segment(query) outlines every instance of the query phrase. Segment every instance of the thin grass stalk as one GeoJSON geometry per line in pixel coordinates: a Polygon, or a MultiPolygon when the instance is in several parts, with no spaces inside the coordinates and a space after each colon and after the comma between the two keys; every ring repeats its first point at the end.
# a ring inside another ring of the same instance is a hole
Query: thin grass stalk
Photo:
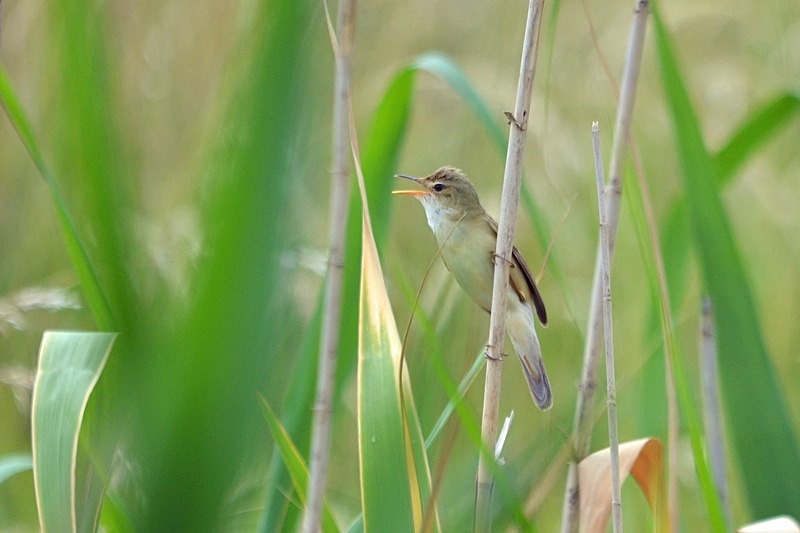
{"type": "MultiPolygon", "coordinates": [[[[588,454],[594,396],[597,383],[596,375],[599,362],[599,352],[601,328],[601,310],[602,292],[600,270],[601,254],[598,249],[587,328],[587,339],[584,354],[584,361],[574,421],[572,438],[575,448],[575,457],[568,470],[562,519],[562,533],[576,532],[579,522],[579,507],[580,495],[578,482],[577,463],[588,454]]],[[[610,166],[610,180],[605,203],[608,231],[608,243],[609,259],[613,258],[616,235],[619,220],[622,186],[621,174],[628,141],[645,33],[649,4],[649,0],[636,0],[621,88],[618,110],[616,118],[610,166]]]]}
{"type": "Polygon", "coordinates": [[[679,357],[673,334],[672,309],[664,261],[660,246],[661,240],[648,186],[639,162],[634,154],[634,164],[637,168],[636,173],[641,195],[641,200],[650,242],[652,248],[653,266],[656,272],[655,281],[657,285],[657,301],[660,306],[661,329],[665,361],[665,381],[667,408],[667,470],[668,474],[667,501],[667,509],[669,530],[677,533],[679,522],[679,497],[677,469],[678,461],[678,442],[680,430],[680,422],[674,365],[676,357],[679,357]]]}
{"type": "Polygon", "coordinates": [[[308,533],[317,533],[320,529],[330,450],[330,434],[335,373],[341,321],[346,225],[350,184],[349,179],[350,142],[348,114],[352,73],[351,58],[355,28],[355,0],[340,0],[337,16],[338,41],[331,35],[335,56],[335,82],[332,127],[331,201],[329,222],[330,234],[330,246],[321,343],[320,350],[310,456],[310,475],[307,507],[303,523],[303,532],[308,533]]]}
{"type": "Polygon", "coordinates": [[[605,345],[606,372],[607,382],[607,411],[612,490],[611,497],[612,522],[614,533],[623,533],[621,492],[619,470],[619,444],[616,399],[615,366],[614,355],[609,246],[609,235],[605,211],[605,182],[603,166],[599,124],[595,121],[592,125],[592,137],[597,187],[601,250],[602,308],[605,345]]]}
{"type": "MultiPolygon", "coordinates": [[[[511,121],[498,227],[498,237],[495,251],[497,259],[494,270],[493,290],[488,347],[481,434],[483,443],[490,451],[495,448],[497,433],[505,326],[507,287],[509,282],[510,262],[501,258],[511,258],[521,184],[522,166],[538,47],[539,31],[544,0],[531,0],[529,4],[514,112],[511,121]]],[[[494,482],[490,466],[492,458],[480,453],[476,484],[476,501],[474,527],[476,531],[489,531],[491,527],[491,501],[494,482]]]]}
{"type": "Polygon", "coordinates": [[[722,416],[719,400],[716,336],[714,331],[713,310],[711,299],[707,297],[703,300],[702,309],[701,332],[701,373],[703,408],[703,414],[707,451],[716,488],[726,522],[729,529],[732,523],[730,509],[728,501],[728,485],[723,437],[722,416]]]}

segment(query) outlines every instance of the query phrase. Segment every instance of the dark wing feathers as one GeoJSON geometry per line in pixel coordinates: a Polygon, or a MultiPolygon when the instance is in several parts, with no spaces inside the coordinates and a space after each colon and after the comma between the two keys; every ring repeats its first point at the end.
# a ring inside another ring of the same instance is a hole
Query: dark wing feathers
{"type": "MultiPolygon", "coordinates": [[[[538,318],[542,325],[547,326],[547,312],[542,298],[527,264],[518,249],[514,246],[512,250],[513,267],[509,279],[511,286],[522,302],[526,302],[528,298],[527,292],[524,288],[519,286],[519,281],[514,278],[518,278],[515,271],[520,273],[529,292],[538,318]]],[[[498,226],[495,220],[490,216],[487,213],[485,217],[496,236],[498,230],[498,226]]]]}
{"type": "MultiPolygon", "coordinates": [[[[543,326],[547,326],[547,312],[543,300],[527,265],[519,250],[513,246],[512,256],[515,263],[522,274],[530,290],[533,303],[535,309],[540,322],[543,326]]],[[[520,296],[521,300],[524,301],[524,297],[520,296]]],[[[515,291],[519,294],[519,292],[515,287],[515,291]]]]}

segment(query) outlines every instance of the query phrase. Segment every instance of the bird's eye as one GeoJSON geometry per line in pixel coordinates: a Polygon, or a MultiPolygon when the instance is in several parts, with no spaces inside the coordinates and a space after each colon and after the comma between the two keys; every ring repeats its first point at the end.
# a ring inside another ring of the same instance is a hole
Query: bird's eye
{"type": "Polygon", "coordinates": [[[433,186],[434,191],[441,192],[445,187],[443,184],[439,183],[438,183],[433,186]]]}

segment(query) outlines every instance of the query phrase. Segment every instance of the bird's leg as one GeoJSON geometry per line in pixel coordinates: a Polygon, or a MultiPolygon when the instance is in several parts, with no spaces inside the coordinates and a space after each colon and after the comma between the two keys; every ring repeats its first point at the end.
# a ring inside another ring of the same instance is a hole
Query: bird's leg
{"type": "Polygon", "coordinates": [[[509,355],[501,352],[500,357],[495,357],[492,355],[490,353],[492,346],[491,344],[487,344],[486,349],[484,353],[485,358],[494,361],[501,361],[506,357],[509,355]]]}
{"type": "Polygon", "coordinates": [[[504,114],[506,118],[509,125],[514,124],[514,126],[520,130],[524,130],[523,126],[521,125],[512,112],[508,111],[504,111],[504,114]]]}
{"type": "Polygon", "coordinates": [[[511,261],[502,256],[498,255],[494,250],[490,251],[490,255],[492,263],[496,265],[497,264],[497,260],[498,258],[503,260],[507,262],[508,263],[510,268],[516,268],[516,266],[513,261],[511,261]]]}

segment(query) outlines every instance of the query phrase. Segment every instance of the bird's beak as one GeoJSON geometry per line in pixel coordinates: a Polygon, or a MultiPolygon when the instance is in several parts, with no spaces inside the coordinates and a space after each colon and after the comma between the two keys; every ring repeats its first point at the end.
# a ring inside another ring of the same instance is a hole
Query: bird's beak
{"type": "MultiPolygon", "coordinates": [[[[392,191],[393,194],[407,195],[416,197],[428,195],[428,192],[424,190],[401,190],[399,191],[392,191]]],[[[410,180],[420,184],[420,178],[415,177],[401,174],[397,174],[394,178],[402,178],[410,180]]]]}

